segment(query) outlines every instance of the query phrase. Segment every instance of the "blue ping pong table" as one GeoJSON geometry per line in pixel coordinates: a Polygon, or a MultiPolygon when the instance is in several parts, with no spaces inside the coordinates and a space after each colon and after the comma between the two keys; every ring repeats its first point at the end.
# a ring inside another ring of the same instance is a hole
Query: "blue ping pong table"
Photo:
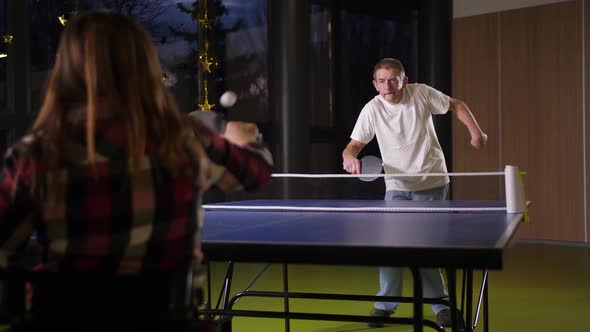
{"type": "MultiPolygon", "coordinates": [[[[211,261],[229,261],[223,289],[217,303],[223,302],[221,308],[207,308],[201,312],[207,315],[220,315],[225,322],[221,330],[231,331],[231,316],[285,318],[285,330],[289,329],[289,319],[304,319],[365,322],[373,321],[387,323],[414,325],[414,331],[423,331],[425,326],[441,332],[445,330],[434,322],[423,318],[423,303],[445,303],[451,307],[454,332],[473,330],[476,326],[482,305],[484,330],[488,331],[488,269],[502,269],[504,255],[524,214],[506,214],[505,201],[433,201],[313,200],[253,200],[206,205],[202,244],[206,257],[211,261]],[[288,288],[287,264],[314,264],[398,266],[411,268],[413,278],[413,297],[379,297],[372,295],[326,294],[290,292],[288,288]],[[289,312],[288,298],[296,298],[369,301],[381,300],[413,303],[413,317],[390,317],[374,318],[369,316],[289,312]],[[230,296],[233,262],[283,263],[283,292],[247,291],[230,296]],[[446,271],[449,300],[423,298],[419,268],[438,267],[446,271]],[[284,298],[284,311],[234,310],[233,303],[244,296],[284,298]],[[473,270],[482,270],[482,284],[474,311],[473,270]],[[457,270],[463,270],[461,310],[457,305],[457,270]]],[[[209,288],[209,305],[211,293],[209,288]]]]}

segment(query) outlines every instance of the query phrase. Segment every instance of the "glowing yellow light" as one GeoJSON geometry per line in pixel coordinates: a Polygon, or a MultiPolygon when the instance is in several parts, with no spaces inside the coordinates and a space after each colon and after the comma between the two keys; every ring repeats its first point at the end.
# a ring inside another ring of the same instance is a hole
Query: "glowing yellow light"
{"type": "Polygon", "coordinates": [[[204,103],[197,105],[204,111],[211,111],[211,109],[216,105],[214,104],[209,104],[208,97],[208,87],[207,85],[208,81],[206,80],[204,80],[204,103]]]}
{"type": "Polygon", "coordinates": [[[208,29],[212,28],[211,27],[210,20],[207,15],[206,13],[205,16],[201,19],[199,19],[199,22],[203,28],[208,29]]]}
{"type": "Polygon", "coordinates": [[[67,18],[66,20],[65,15],[61,15],[57,17],[59,18],[58,19],[61,25],[64,26],[67,24],[67,18]]]}
{"type": "Polygon", "coordinates": [[[12,44],[13,38],[13,36],[8,34],[6,34],[2,36],[3,40],[3,42],[6,44],[10,44],[8,45],[12,44]]]}
{"type": "Polygon", "coordinates": [[[203,54],[199,56],[199,61],[201,64],[205,72],[211,73],[211,65],[214,65],[215,63],[214,59],[212,58],[207,59],[207,58],[206,54],[203,54]]]}
{"type": "Polygon", "coordinates": [[[206,101],[202,104],[198,104],[199,107],[204,111],[211,111],[211,109],[216,105],[214,104],[209,104],[208,100],[204,100],[206,101]]]}

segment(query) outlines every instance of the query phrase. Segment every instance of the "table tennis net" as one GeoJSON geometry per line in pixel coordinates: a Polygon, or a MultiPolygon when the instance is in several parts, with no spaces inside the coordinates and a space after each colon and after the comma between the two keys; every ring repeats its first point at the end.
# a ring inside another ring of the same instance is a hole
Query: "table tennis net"
{"type": "MultiPolygon", "coordinates": [[[[329,200],[384,200],[386,189],[384,181],[380,180],[369,182],[361,181],[355,178],[310,179],[294,178],[272,178],[267,185],[253,192],[241,192],[223,193],[214,188],[206,193],[203,202],[206,204],[236,201],[268,199],[329,200]]],[[[504,180],[499,177],[466,177],[452,179],[450,186],[448,199],[453,200],[505,200],[504,180]]]]}

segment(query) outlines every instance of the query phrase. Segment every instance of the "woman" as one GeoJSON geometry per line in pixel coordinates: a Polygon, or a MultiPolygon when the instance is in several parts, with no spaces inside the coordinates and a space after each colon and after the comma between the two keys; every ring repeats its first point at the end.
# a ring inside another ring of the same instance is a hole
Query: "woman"
{"type": "Polygon", "coordinates": [[[55,64],[49,80],[43,104],[31,131],[6,152],[0,175],[0,253],[4,263],[10,262],[31,237],[35,233],[42,255],[41,270],[103,275],[146,274],[156,271],[170,271],[194,261],[200,262],[199,230],[202,214],[198,212],[202,193],[212,184],[225,191],[238,189],[253,190],[269,181],[271,162],[267,152],[254,144],[258,133],[255,125],[232,122],[228,123],[224,138],[213,133],[198,121],[178,112],[172,97],[164,86],[156,50],[149,35],[139,24],[128,18],[108,11],[94,11],[71,18],[62,34],[55,64]]]}

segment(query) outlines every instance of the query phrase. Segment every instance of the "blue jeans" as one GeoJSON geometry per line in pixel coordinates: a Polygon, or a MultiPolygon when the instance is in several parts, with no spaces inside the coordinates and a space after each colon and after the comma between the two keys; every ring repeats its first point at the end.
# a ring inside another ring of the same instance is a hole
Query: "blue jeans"
{"type": "MultiPolygon", "coordinates": [[[[380,290],[376,295],[383,296],[401,296],[402,291],[403,269],[399,267],[380,267],[379,273],[380,285],[380,290]]],[[[421,191],[414,192],[406,191],[387,191],[385,195],[385,200],[448,200],[449,184],[443,186],[421,191]]],[[[420,269],[420,273],[422,278],[424,297],[431,298],[435,298],[448,299],[448,295],[445,290],[443,277],[439,269],[434,269],[420,269]]],[[[393,313],[399,303],[393,302],[376,302],[374,306],[377,309],[385,310],[393,313]]],[[[432,309],[435,314],[444,309],[449,307],[439,304],[433,304],[432,309]]]]}

